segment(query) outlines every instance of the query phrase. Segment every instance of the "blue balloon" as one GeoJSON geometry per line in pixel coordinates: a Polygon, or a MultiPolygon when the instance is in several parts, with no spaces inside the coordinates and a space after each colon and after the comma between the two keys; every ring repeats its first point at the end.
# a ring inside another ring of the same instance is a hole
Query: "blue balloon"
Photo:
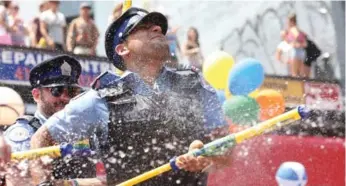
{"type": "Polygon", "coordinates": [[[226,99],[225,92],[221,90],[217,90],[216,92],[218,99],[219,100],[222,105],[223,103],[226,99]]]}
{"type": "Polygon", "coordinates": [[[232,70],[230,71],[228,79],[228,83],[229,91],[230,91],[232,95],[247,95],[253,91],[261,86],[265,78],[264,71],[262,64],[258,60],[250,58],[246,58],[248,59],[241,60],[240,62],[236,63],[232,70]]]}

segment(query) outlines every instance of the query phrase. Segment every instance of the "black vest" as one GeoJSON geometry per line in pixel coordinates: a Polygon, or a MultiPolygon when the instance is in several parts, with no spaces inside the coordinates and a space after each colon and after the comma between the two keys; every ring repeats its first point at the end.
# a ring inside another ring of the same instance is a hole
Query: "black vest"
{"type": "MultiPolygon", "coordinates": [[[[205,134],[203,124],[204,119],[202,107],[198,94],[203,88],[197,73],[190,71],[184,75],[178,73],[172,72],[167,73],[166,82],[172,85],[168,90],[158,93],[153,91],[151,95],[133,94],[134,86],[128,83],[115,83],[111,86],[98,90],[101,97],[107,100],[110,116],[108,127],[109,127],[108,144],[103,148],[103,157],[107,173],[108,183],[110,185],[118,184],[140,174],[150,170],[166,163],[173,157],[186,153],[191,142],[197,139],[205,141],[205,134]]],[[[172,171],[142,183],[139,185],[155,185],[159,186],[180,185],[201,185],[205,183],[206,175],[198,173],[190,173],[182,170],[177,172],[172,171]]]]}

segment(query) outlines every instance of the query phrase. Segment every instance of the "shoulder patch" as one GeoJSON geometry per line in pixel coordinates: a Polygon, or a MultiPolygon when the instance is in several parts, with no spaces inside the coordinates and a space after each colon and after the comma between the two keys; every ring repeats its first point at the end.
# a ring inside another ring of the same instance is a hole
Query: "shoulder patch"
{"type": "Polygon", "coordinates": [[[9,131],[8,130],[7,136],[9,140],[16,142],[21,142],[26,140],[30,138],[30,133],[29,129],[26,128],[21,126],[17,126],[19,127],[15,127],[9,131]]]}

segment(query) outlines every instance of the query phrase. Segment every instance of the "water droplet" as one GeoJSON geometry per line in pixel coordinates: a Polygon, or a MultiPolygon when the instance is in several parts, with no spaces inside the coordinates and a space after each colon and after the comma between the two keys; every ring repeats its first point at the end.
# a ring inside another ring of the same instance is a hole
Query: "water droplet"
{"type": "Polygon", "coordinates": [[[147,147],[145,148],[144,149],[145,154],[146,153],[149,152],[149,148],[147,147]]]}
{"type": "Polygon", "coordinates": [[[127,155],[122,151],[117,151],[119,152],[119,156],[122,158],[123,158],[127,155]]]}
{"type": "Polygon", "coordinates": [[[270,144],[271,144],[272,140],[272,138],[267,138],[267,143],[270,144]]]}
{"type": "Polygon", "coordinates": [[[152,144],[156,144],[157,142],[156,138],[153,138],[152,140],[152,144]]]}
{"type": "Polygon", "coordinates": [[[106,160],[112,164],[115,164],[116,162],[116,158],[112,157],[111,157],[106,160]]]}

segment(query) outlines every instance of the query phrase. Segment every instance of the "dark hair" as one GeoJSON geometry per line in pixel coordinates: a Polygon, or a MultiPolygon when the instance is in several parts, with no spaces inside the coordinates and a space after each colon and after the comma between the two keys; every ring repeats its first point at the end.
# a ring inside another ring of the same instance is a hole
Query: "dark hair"
{"type": "Polygon", "coordinates": [[[296,24],[297,22],[297,17],[295,13],[291,13],[288,17],[288,20],[293,23],[296,24]]]}
{"type": "Polygon", "coordinates": [[[198,46],[200,46],[199,39],[199,35],[198,30],[194,27],[190,27],[188,32],[191,31],[193,31],[196,35],[196,40],[195,41],[198,46]]]}
{"type": "Polygon", "coordinates": [[[9,8],[9,7],[12,2],[7,0],[3,0],[2,3],[5,8],[9,8]]]}

